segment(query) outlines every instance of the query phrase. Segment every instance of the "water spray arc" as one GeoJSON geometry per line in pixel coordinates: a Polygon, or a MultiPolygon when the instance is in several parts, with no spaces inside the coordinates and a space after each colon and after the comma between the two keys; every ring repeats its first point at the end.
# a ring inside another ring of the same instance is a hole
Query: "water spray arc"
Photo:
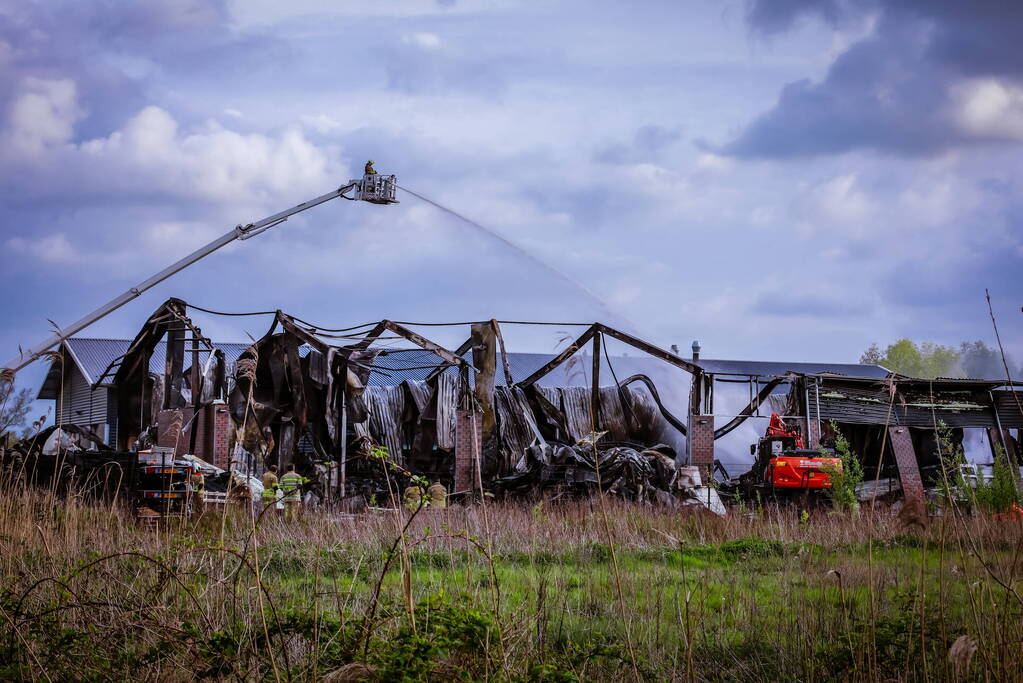
{"type": "Polygon", "coordinates": [[[523,247],[513,242],[495,230],[465,216],[452,209],[406,187],[398,185],[399,189],[436,208],[460,220],[485,235],[499,242],[520,257],[548,272],[564,282],[570,285],[598,306],[602,312],[625,323],[634,331],[639,329],[637,325],[627,317],[617,311],[601,298],[583,284],[577,280],[523,247]]]}

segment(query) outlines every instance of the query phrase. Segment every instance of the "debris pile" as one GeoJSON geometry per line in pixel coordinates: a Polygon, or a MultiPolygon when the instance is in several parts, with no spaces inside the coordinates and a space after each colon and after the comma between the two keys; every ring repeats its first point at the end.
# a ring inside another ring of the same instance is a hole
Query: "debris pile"
{"type": "Polygon", "coordinates": [[[576,446],[540,444],[535,443],[526,449],[513,474],[495,480],[492,485],[496,493],[514,498],[535,499],[541,497],[585,497],[593,494],[598,488],[605,493],[631,501],[670,504],[674,504],[674,495],[678,490],[678,469],[675,464],[675,450],[663,444],[641,451],[625,446],[595,449],[585,442],[576,446]]]}

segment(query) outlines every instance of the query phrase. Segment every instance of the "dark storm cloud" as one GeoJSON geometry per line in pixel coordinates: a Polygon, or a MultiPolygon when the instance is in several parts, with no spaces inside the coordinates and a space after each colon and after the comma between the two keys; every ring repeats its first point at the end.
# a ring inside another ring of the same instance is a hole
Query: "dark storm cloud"
{"type": "Polygon", "coordinates": [[[863,315],[871,309],[866,302],[850,300],[847,296],[832,296],[790,291],[773,291],[761,295],[751,303],[748,309],[752,314],[788,317],[802,316],[807,317],[840,319],[850,316],[863,315]]]}
{"type": "Polygon", "coordinates": [[[756,1],[749,6],[748,18],[754,31],[768,36],[790,29],[802,17],[816,17],[836,25],[871,12],[879,14],[875,33],[855,43],[838,56],[821,82],[797,81],[784,87],[775,106],[753,121],[724,151],[734,156],[752,158],[786,158],[833,154],[862,148],[905,156],[928,155],[961,145],[1020,139],[997,124],[965,128],[961,120],[963,100],[962,85],[970,79],[999,78],[1011,85],[1023,86],[1023,3],[991,0],[965,3],[954,0],[877,0],[853,4],[834,1],[789,0],[782,2],[756,1]]]}
{"type": "Polygon", "coordinates": [[[750,2],[748,9],[748,21],[755,30],[768,34],[776,34],[792,28],[796,21],[803,16],[814,16],[832,23],[838,23],[848,12],[848,8],[838,0],[772,0],[750,2]]]}

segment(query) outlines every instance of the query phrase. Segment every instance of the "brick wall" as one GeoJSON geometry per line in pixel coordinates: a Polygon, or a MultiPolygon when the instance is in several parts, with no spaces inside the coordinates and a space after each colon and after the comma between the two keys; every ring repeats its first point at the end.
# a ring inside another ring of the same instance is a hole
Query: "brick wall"
{"type": "Polygon", "coordinates": [[[713,467],[714,457],[714,419],[712,415],[691,415],[689,424],[690,464],[699,467],[704,481],[709,481],[713,467]]]}
{"type": "Polygon", "coordinates": [[[454,490],[457,492],[471,490],[478,487],[475,459],[482,456],[482,441],[481,418],[479,414],[475,414],[475,431],[473,427],[473,412],[459,409],[456,413],[454,490]]]}
{"type": "MultiPolygon", "coordinates": [[[[200,409],[198,419],[195,451],[194,455],[222,469],[228,469],[229,461],[229,444],[232,425],[227,405],[222,403],[215,403],[200,409]]],[[[191,407],[161,411],[158,415],[158,437],[157,442],[159,446],[172,448],[176,446],[175,455],[187,454],[189,449],[191,425],[182,434],[179,430],[187,424],[193,413],[191,407]],[[177,420],[180,426],[174,424],[177,420]]]]}
{"type": "Polygon", "coordinates": [[[207,435],[207,441],[209,449],[209,462],[222,469],[229,469],[230,463],[230,441],[233,423],[230,417],[228,406],[223,403],[215,403],[205,408],[211,417],[209,421],[213,427],[212,432],[207,435]]]}
{"type": "Polygon", "coordinates": [[[911,499],[924,500],[925,495],[914,447],[908,427],[889,427],[889,434],[903,490],[903,495],[907,500],[911,499]]]}

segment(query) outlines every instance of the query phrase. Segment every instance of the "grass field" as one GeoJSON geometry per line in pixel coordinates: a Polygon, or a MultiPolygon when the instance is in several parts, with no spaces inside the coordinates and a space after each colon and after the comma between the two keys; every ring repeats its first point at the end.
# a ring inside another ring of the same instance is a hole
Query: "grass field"
{"type": "Polygon", "coordinates": [[[887,511],[849,516],[760,510],[723,519],[605,502],[430,510],[349,517],[308,516],[296,523],[216,512],[154,531],[142,529],[117,505],[90,505],[21,489],[0,498],[0,561],[2,565],[0,678],[12,680],[483,680],[534,681],[645,680],[1023,680],[1022,524],[981,517],[945,516],[911,532],[887,511]]]}

